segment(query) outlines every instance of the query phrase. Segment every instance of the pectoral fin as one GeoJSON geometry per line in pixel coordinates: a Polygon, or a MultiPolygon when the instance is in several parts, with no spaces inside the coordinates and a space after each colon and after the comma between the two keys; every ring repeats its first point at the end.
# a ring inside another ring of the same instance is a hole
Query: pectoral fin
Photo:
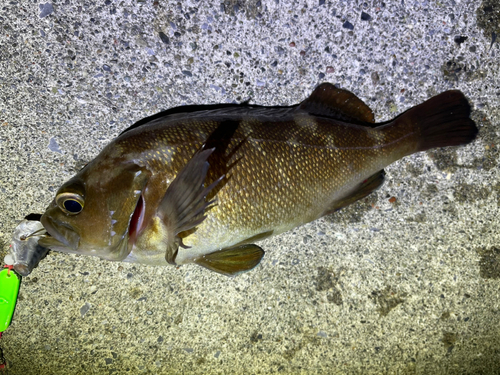
{"type": "Polygon", "coordinates": [[[194,262],[199,265],[216,272],[228,276],[234,276],[240,273],[251,270],[259,264],[264,255],[264,251],[259,246],[252,244],[233,248],[225,249],[197,258],[194,262]]]}
{"type": "Polygon", "coordinates": [[[189,230],[200,224],[206,217],[205,213],[207,208],[215,202],[215,200],[207,202],[206,199],[207,194],[219,183],[223,176],[211,184],[207,187],[203,186],[206,178],[209,166],[207,160],[214,150],[214,148],[205,150],[198,151],[179,173],[169,186],[158,208],[157,215],[165,223],[167,230],[167,247],[165,258],[170,264],[175,264],[175,259],[179,246],[183,246],[181,238],[177,235],[181,232],[189,230]]]}

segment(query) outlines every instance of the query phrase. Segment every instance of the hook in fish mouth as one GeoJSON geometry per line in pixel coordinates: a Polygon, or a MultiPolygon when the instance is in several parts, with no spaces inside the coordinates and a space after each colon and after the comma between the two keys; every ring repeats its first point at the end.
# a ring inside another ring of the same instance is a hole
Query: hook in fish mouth
{"type": "Polygon", "coordinates": [[[32,237],[43,236],[43,237],[50,236],[50,235],[46,230],[45,228],[41,228],[31,233],[26,235],[22,235],[20,238],[21,241],[24,241],[32,237]],[[44,232],[46,233],[41,233],[44,232]]]}

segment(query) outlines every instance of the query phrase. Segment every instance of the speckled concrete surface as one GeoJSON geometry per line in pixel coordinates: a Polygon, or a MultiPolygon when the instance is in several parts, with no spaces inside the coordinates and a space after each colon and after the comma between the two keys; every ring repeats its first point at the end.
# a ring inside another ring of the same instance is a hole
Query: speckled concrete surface
{"type": "Polygon", "coordinates": [[[500,46],[495,36],[500,34],[500,7],[497,1],[328,1],[305,2],[276,0],[211,2],[205,1],[85,1],[66,0],[49,3],[4,1],[0,9],[0,237],[4,256],[13,227],[29,212],[43,212],[60,184],[98,153],[119,132],[141,118],[177,105],[249,101],[261,105],[295,104],[305,98],[318,83],[327,81],[353,91],[372,107],[381,122],[449,88],[459,88],[470,98],[481,134],[476,142],[466,147],[428,152],[406,158],[387,168],[387,183],[376,194],[341,212],[261,243],[267,254],[255,271],[230,279],[194,266],[159,268],[107,262],[94,258],[52,253],[23,282],[13,322],[0,341],[11,374],[105,374],[109,373],[194,374],[292,373],[315,374],[497,374],[500,367],[500,225],[497,213],[500,203],[500,177],[498,171],[500,135],[500,46]]]}

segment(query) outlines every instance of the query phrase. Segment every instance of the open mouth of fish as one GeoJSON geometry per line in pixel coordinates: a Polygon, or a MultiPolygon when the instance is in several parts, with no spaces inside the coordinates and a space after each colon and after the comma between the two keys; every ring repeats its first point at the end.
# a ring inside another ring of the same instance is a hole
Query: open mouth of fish
{"type": "Polygon", "coordinates": [[[133,213],[130,219],[128,231],[129,237],[129,243],[134,243],[138,235],[143,228],[145,212],[145,203],[142,192],[141,193],[137,202],[133,213]]]}

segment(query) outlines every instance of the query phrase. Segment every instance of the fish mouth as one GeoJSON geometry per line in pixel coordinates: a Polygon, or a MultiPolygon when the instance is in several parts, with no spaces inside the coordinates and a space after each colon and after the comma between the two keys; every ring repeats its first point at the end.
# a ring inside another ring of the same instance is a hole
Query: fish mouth
{"type": "Polygon", "coordinates": [[[39,240],[40,246],[46,247],[54,250],[63,251],[61,247],[67,248],[66,251],[76,252],[79,246],[80,236],[70,227],[65,224],[58,224],[52,219],[45,215],[43,215],[40,220],[42,224],[48,233],[52,237],[46,237],[39,240]]]}
{"type": "Polygon", "coordinates": [[[142,192],[141,193],[136,204],[136,206],[130,218],[129,227],[128,226],[129,243],[135,243],[137,237],[142,230],[143,229],[145,213],[145,201],[142,192]]]}

